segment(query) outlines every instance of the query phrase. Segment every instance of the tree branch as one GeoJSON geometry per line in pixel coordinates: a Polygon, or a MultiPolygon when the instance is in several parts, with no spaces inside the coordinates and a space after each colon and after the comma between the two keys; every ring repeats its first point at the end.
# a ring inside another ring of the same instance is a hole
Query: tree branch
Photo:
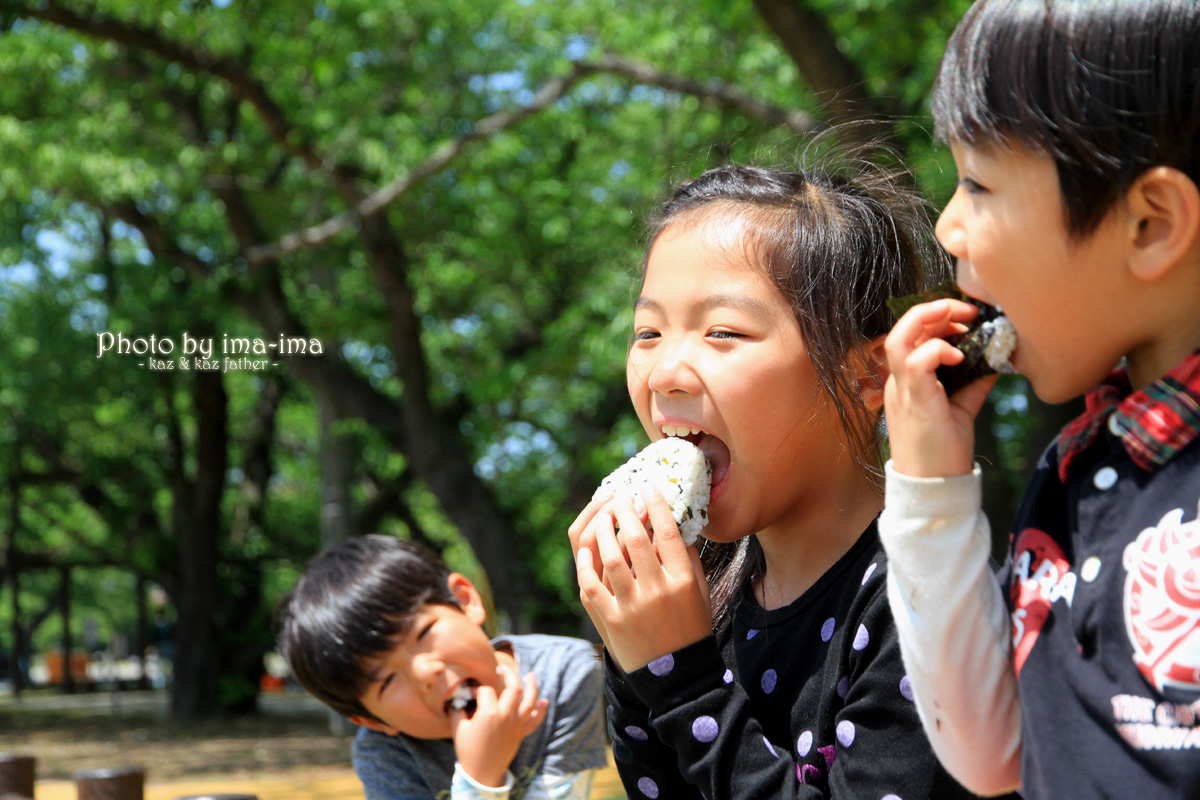
{"type": "Polygon", "coordinates": [[[247,258],[253,265],[326,242],[360,224],[362,220],[377,214],[421,181],[440,172],[470,144],[512,127],[566,95],[581,79],[595,74],[606,73],[628,78],[639,83],[654,85],[676,93],[694,95],[805,135],[815,134],[823,124],[804,112],[782,109],[752,97],[733,85],[715,81],[704,84],[662,71],[646,63],[608,55],[594,62],[576,62],[567,75],[547,82],[528,105],[495,113],[479,121],[470,132],[444,143],[420,164],[369,195],[351,209],[305,229],[285,235],[275,243],[257,246],[245,252],[247,258]]]}
{"type": "Polygon", "coordinates": [[[253,77],[237,59],[214,55],[202,49],[171,40],[153,28],[91,12],[82,12],[65,8],[56,0],[47,0],[41,3],[25,3],[20,14],[53,23],[93,38],[107,40],[156,55],[168,62],[176,62],[191,70],[212,75],[226,83],[238,97],[250,104],[259,114],[271,139],[286,151],[303,160],[311,169],[333,175],[335,179],[349,179],[347,174],[326,169],[320,155],[300,136],[287,119],[282,109],[271,97],[265,86],[253,77]]]}

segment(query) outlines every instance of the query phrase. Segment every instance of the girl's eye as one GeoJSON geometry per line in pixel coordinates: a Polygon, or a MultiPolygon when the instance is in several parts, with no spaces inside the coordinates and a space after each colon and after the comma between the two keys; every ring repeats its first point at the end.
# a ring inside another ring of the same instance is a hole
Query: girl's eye
{"type": "Polygon", "coordinates": [[[435,623],[434,622],[430,622],[421,628],[420,628],[416,638],[419,641],[431,630],[435,623]]]}
{"type": "Polygon", "coordinates": [[[970,194],[978,194],[985,193],[987,189],[970,177],[961,179],[958,184],[970,194]]]}
{"type": "Polygon", "coordinates": [[[731,340],[743,338],[743,334],[727,330],[713,330],[709,335],[713,338],[724,340],[731,340]]]}
{"type": "Polygon", "coordinates": [[[637,330],[634,336],[635,341],[643,341],[658,338],[660,334],[656,331],[650,330],[637,330]]]}

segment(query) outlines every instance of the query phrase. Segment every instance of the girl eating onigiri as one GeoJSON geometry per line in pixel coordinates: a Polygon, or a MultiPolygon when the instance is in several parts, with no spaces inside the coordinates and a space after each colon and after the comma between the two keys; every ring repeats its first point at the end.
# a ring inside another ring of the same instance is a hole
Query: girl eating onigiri
{"type": "Polygon", "coordinates": [[[731,166],[714,169],[679,187],[662,209],[644,262],[627,365],[627,390],[650,440],[680,437],[698,445],[712,469],[704,540],[685,548],[666,500],[652,489],[636,502],[627,488],[599,492],[569,528],[583,603],[605,643],[609,723],[617,765],[630,798],[945,798],[970,796],[937,765],[911,700],[884,585],[886,563],[874,522],[883,507],[880,424],[886,371],[882,342],[893,321],[885,300],[917,291],[942,269],[923,210],[910,195],[883,179],[731,166]]]}

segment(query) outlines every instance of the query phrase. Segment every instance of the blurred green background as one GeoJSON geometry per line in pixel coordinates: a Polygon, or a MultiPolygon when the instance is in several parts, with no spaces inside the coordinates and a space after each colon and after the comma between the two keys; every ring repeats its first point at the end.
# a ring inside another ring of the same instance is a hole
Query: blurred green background
{"type": "MultiPolygon", "coordinates": [[[[948,154],[932,142],[925,98],[943,45],[966,0],[706,0],[663,4],[615,0],[329,0],[322,2],[7,0],[0,7],[0,663],[11,690],[26,689],[27,666],[68,651],[115,659],[155,652],[173,657],[172,711],[179,720],[252,710],[273,641],[272,610],[307,560],[327,542],[373,530],[423,540],[491,592],[499,627],[592,636],[578,602],[565,530],[601,477],[645,442],[624,394],[623,365],[646,215],[674,183],[729,160],[785,165],[813,150],[884,143],[912,167],[914,179],[935,207],[949,198],[955,178],[948,154]],[[258,368],[225,370],[233,339],[245,339],[258,368]],[[184,347],[212,341],[212,370],[184,347]]],[[[988,500],[1000,518],[1054,415],[1037,411],[1018,380],[998,389],[981,425],[980,454],[997,464],[988,500]]]]}

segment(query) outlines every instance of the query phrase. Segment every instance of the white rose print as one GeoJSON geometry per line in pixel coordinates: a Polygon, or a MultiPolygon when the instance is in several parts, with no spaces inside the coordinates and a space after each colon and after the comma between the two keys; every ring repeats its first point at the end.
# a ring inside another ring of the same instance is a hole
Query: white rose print
{"type": "Polygon", "coordinates": [[[1127,633],[1134,649],[1134,660],[1147,681],[1160,691],[1169,686],[1200,691],[1200,516],[1187,523],[1183,523],[1183,508],[1167,513],[1155,527],[1145,529],[1124,550],[1122,562],[1127,572],[1124,590],[1124,609],[1127,633]]]}

